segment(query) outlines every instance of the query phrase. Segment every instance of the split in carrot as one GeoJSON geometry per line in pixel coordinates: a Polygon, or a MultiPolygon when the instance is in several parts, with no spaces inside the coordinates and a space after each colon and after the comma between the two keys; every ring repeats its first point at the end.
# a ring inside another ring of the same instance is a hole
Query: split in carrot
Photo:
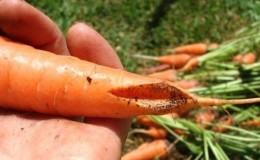
{"type": "Polygon", "coordinates": [[[33,111],[41,113],[68,116],[75,116],[120,118],[133,117],[138,115],[153,114],[180,113],[187,112],[198,106],[207,106],[229,104],[237,104],[256,103],[260,102],[260,98],[237,100],[224,100],[198,97],[178,87],[170,82],[131,73],[122,70],[109,68],[85,61],[79,59],[71,56],[63,56],[57,55],[44,51],[35,49],[32,47],[11,41],[1,36],[0,41],[0,106],[12,109],[29,111],[33,111]]]}
{"type": "Polygon", "coordinates": [[[121,159],[122,160],[145,160],[152,159],[156,157],[162,158],[167,156],[168,155],[168,151],[169,143],[167,140],[156,140],[152,142],[148,142],[143,144],[136,149],[124,155],[121,159]]]}

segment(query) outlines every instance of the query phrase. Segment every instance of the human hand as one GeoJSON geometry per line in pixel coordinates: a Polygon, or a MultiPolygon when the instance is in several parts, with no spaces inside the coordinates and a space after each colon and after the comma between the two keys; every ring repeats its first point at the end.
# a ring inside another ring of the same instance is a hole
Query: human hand
{"type": "MultiPolygon", "coordinates": [[[[112,119],[90,118],[85,118],[85,123],[76,122],[57,116],[50,116],[33,113],[19,112],[0,109],[0,124],[1,128],[0,133],[0,159],[119,159],[121,151],[121,147],[125,139],[130,123],[130,119],[112,119]]],[[[58,28],[49,18],[33,7],[25,2],[20,0],[0,0],[0,34],[17,41],[25,43],[40,49],[50,51],[57,54],[66,55],[71,55],[106,66],[117,68],[122,68],[121,63],[111,46],[93,29],[82,23],[78,23],[72,26],[69,30],[66,39],[58,28]]]]}

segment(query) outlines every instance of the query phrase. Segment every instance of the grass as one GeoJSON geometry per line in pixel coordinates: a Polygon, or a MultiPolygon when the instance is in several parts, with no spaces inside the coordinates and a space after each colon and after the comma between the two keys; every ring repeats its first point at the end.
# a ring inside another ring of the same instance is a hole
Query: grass
{"type": "Polygon", "coordinates": [[[238,1],[232,0],[228,1],[224,0],[214,0],[216,1],[202,0],[195,1],[189,0],[185,1],[171,0],[159,0],[140,1],[134,0],[130,1],[124,0],[78,0],[64,1],[60,0],[52,1],[51,0],[39,1],[28,0],[28,2],[40,9],[47,15],[55,21],[65,34],[69,27],[74,23],[78,21],[82,21],[92,26],[107,39],[119,55],[126,69],[130,71],[136,71],[140,65],[151,65],[138,60],[134,60],[128,55],[139,53],[139,54],[160,55],[165,54],[164,50],[167,48],[189,43],[198,42],[216,42],[220,43],[224,40],[230,39],[235,30],[250,23],[260,19],[260,2],[255,0],[242,0],[238,1]]]}

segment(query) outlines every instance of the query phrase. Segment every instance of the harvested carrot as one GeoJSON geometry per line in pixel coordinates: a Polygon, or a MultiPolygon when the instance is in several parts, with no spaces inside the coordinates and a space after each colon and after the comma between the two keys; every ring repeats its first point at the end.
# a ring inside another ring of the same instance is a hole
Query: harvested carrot
{"type": "Polygon", "coordinates": [[[233,57],[233,62],[240,63],[242,63],[243,54],[237,54],[237,55],[233,57]]]}
{"type": "Polygon", "coordinates": [[[163,114],[175,112],[178,113],[187,112],[197,106],[204,106],[230,104],[240,104],[260,102],[260,98],[237,100],[223,100],[197,97],[178,87],[170,82],[131,73],[118,69],[114,69],[92,63],[70,56],[65,56],[57,55],[44,51],[19,43],[14,42],[5,38],[0,37],[0,106],[12,109],[29,111],[33,111],[41,113],[68,116],[76,116],[121,118],[132,117],[139,115],[152,114],[163,114]]]}
{"type": "Polygon", "coordinates": [[[250,52],[250,53],[243,54],[239,54],[234,57],[233,60],[235,62],[242,64],[252,64],[256,62],[256,58],[257,58],[255,53],[250,52]]]}
{"type": "Polygon", "coordinates": [[[251,119],[253,120],[249,120],[242,123],[242,126],[246,127],[250,127],[259,128],[260,126],[260,119],[251,119]]]}
{"type": "Polygon", "coordinates": [[[210,43],[207,48],[207,51],[211,51],[217,49],[219,45],[216,43],[210,43]]]}
{"type": "Polygon", "coordinates": [[[147,116],[145,115],[141,115],[136,117],[136,122],[141,125],[147,127],[159,127],[161,126],[157,124],[147,116]]]}
{"type": "Polygon", "coordinates": [[[167,136],[167,132],[164,128],[158,127],[151,127],[148,129],[137,129],[130,131],[130,134],[141,133],[149,136],[156,139],[165,139],[167,136]]]}
{"type": "Polygon", "coordinates": [[[247,64],[252,64],[256,62],[256,58],[257,58],[255,53],[248,53],[244,55],[242,59],[242,63],[247,64]]]}
{"type": "Polygon", "coordinates": [[[213,129],[214,131],[218,132],[222,132],[222,133],[227,131],[229,129],[222,126],[221,125],[229,126],[233,124],[233,120],[230,116],[224,115],[226,116],[221,117],[218,121],[216,125],[213,129]]]}
{"type": "Polygon", "coordinates": [[[199,57],[195,57],[193,58],[192,58],[180,69],[181,71],[186,72],[191,71],[198,66],[199,62],[199,57]]]}
{"type": "Polygon", "coordinates": [[[150,68],[145,70],[144,73],[146,74],[150,74],[161,71],[171,68],[171,66],[166,64],[160,64],[160,65],[153,67],[150,68]]]}
{"type": "Polygon", "coordinates": [[[185,45],[178,47],[177,47],[173,49],[172,49],[167,50],[172,52],[170,53],[185,53],[191,55],[201,55],[206,53],[208,49],[208,45],[204,43],[197,43],[193,44],[185,45]]]}
{"type": "Polygon", "coordinates": [[[206,124],[203,124],[203,122],[211,122],[215,119],[217,115],[215,111],[211,109],[204,109],[200,111],[200,112],[196,114],[194,118],[195,118],[195,122],[200,126],[203,128],[207,128],[210,127],[206,124]]]}
{"type": "Polygon", "coordinates": [[[178,80],[180,81],[175,81],[174,84],[179,87],[185,89],[190,89],[195,87],[199,85],[199,81],[197,80],[178,80]]]}
{"type": "Polygon", "coordinates": [[[169,142],[166,140],[156,140],[152,142],[148,142],[143,144],[136,149],[124,155],[121,159],[122,160],[147,160],[152,159],[156,157],[161,158],[166,157],[168,153],[169,142]]]}
{"type": "Polygon", "coordinates": [[[177,78],[175,74],[175,70],[171,69],[169,69],[164,71],[158,72],[151,74],[148,75],[149,77],[158,78],[160,79],[169,81],[174,82],[177,78]]]}
{"type": "Polygon", "coordinates": [[[187,54],[173,54],[169,55],[166,55],[157,57],[144,55],[133,55],[134,57],[141,58],[149,60],[159,61],[158,62],[172,66],[177,69],[178,68],[180,68],[184,66],[192,56],[187,54]]]}

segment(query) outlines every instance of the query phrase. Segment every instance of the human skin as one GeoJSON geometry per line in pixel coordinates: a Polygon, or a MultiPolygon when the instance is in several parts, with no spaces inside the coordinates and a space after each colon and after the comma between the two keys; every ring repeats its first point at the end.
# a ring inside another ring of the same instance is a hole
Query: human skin
{"type": "MultiPolygon", "coordinates": [[[[0,159],[114,159],[120,159],[122,143],[124,143],[130,124],[131,119],[84,118],[84,123],[70,120],[63,117],[43,115],[43,114],[22,112],[0,109],[0,159]]],[[[105,39],[92,28],[83,23],[77,23],[69,28],[66,38],[62,33],[55,23],[45,15],[24,1],[20,0],[0,0],[0,34],[17,41],[25,43],[39,49],[45,50],[62,55],[70,55],[102,65],[123,69],[121,62],[113,49],[105,39]]]]}

